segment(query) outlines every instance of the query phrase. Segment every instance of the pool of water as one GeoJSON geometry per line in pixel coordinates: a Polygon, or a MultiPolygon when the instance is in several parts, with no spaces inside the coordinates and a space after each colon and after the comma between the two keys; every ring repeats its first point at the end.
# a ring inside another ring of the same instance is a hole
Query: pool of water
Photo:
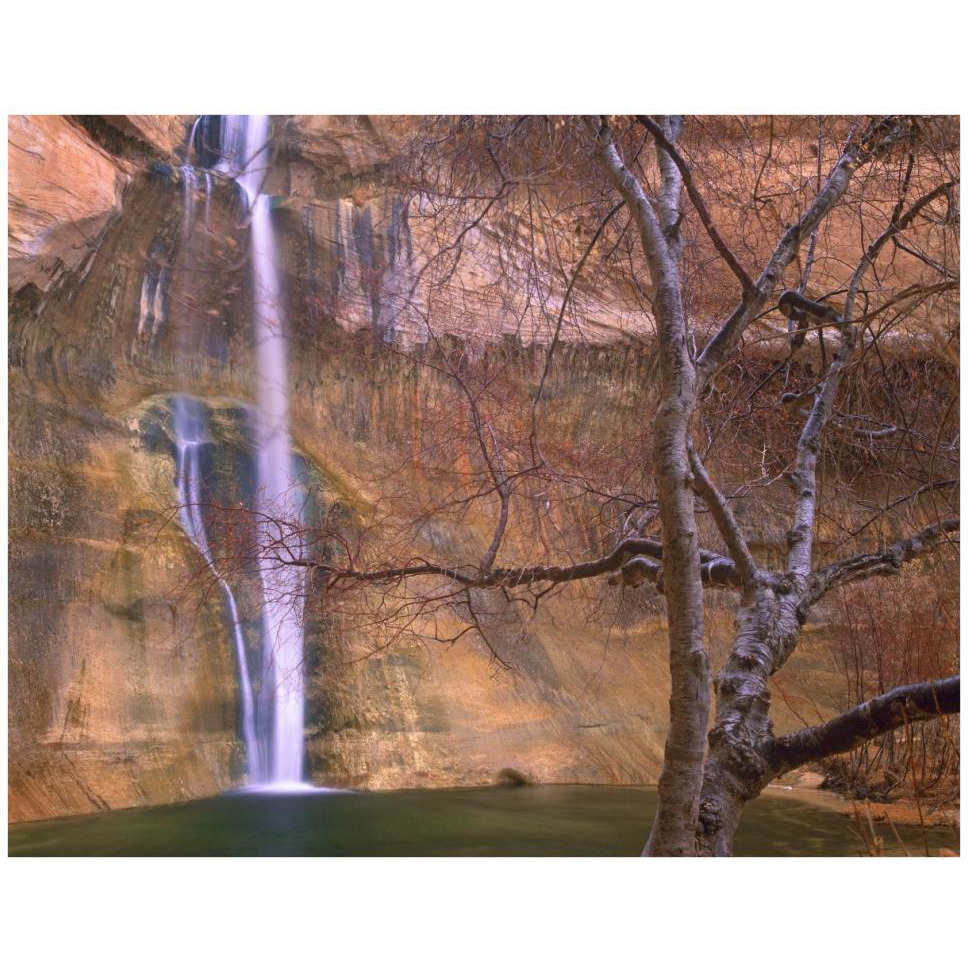
{"type": "MultiPolygon", "coordinates": [[[[162,807],[122,810],[64,820],[10,825],[7,846],[11,856],[634,856],[640,853],[655,811],[655,789],[599,786],[523,786],[377,793],[242,793],[162,807]]],[[[842,815],[786,798],[764,796],[747,807],[736,841],[737,856],[854,856],[866,853],[852,821],[842,815]]],[[[959,850],[959,831],[949,828],[936,828],[926,831],[932,854],[942,847],[959,850]]],[[[925,853],[920,829],[900,830],[910,854],[925,853]]],[[[894,834],[887,828],[879,830],[889,851],[900,852],[894,834]]]]}

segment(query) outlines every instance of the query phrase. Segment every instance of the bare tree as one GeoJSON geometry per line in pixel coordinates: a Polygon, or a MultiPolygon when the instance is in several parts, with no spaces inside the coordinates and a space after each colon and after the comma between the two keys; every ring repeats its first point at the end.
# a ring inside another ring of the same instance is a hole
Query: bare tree
{"type": "MultiPolygon", "coordinates": [[[[742,806],[761,791],[766,781],[782,769],[844,749],[866,737],[874,716],[863,708],[832,724],[794,738],[773,740],[769,714],[769,679],[791,655],[809,610],[831,587],[870,574],[895,569],[959,526],[957,519],[944,520],[885,550],[813,569],[813,544],[817,506],[817,464],[821,436],[832,415],[843,372],[857,348],[859,333],[854,317],[858,289],[886,243],[906,228],[928,204],[951,190],[951,183],[942,183],[905,208],[901,199],[882,233],[867,247],[849,282],[843,314],[832,314],[841,341],[818,385],[798,442],[795,466],[788,479],[796,497],[784,572],[758,568],[742,530],[690,442],[690,426],[702,388],[713,378],[772,294],[799,247],[833,210],[857,169],[886,152],[909,132],[909,122],[896,118],[881,119],[849,142],[806,212],[786,230],[755,283],[741,268],[717,234],[694,190],[689,193],[712,239],[742,287],[741,302],[694,360],[689,352],[678,269],[676,226],[683,179],[689,181],[689,169],[675,148],[680,123],[643,118],[642,122],[655,137],[663,173],[661,193],[653,200],[624,165],[606,120],[594,131],[601,163],[635,216],[654,288],[662,377],[662,404],[657,415],[654,460],[663,532],[664,580],[670,619],[670,665],[673,676],[670,730],[657,819],[645,851],[659,854],[729,853],[742,806]],[[729,552],[742,593],[734,650],[716,680],[717,711],[706,751],[708,672],[703,632],[699,550],[696,541],[695,494],[704,499],[729,552]],[[814,754],[787,758],[776,752],[788,747],[814,754]],[[834,748],[831,734],[840,736],[840,748],[834,748]]],[[[892,709],[903,699],[921,717],[957,709],[958,681],[948,681],[883,700],[892,709]]],[[[882,731],[902,723],[901,712],[877,721],[882,731]]],[[[828,316],[828,307],[810,306],[818,317],[828,316]]]]}
{"type": "Polygon", "coordinates": [[[900,686],[825,723],[782,737],[772,733],[770,682],[795,651],[812,609],[836,589],[877,576],[889,576],[958,540],[953,396],[941,400],[933,438],[905,409],[884,357],[928,319],[929,351],[949,366],[955,334],[951,310],[957,291],[956,126],[945,120],[893,116],[850,119],[700,119],[605,116],[575,119],[446,119],[409,133],[406,174],[433,233],[405,300],[426,341],[421,352],[390,348],[435,371],[455,393],[434,416],[439,455],[420,455],[431,480],[424,495],[411,495],[409,521],[381,519],[355,541],[322,533],[326,555],[313,555],[314,537],[282,524],[252,552],[311,569],[313,594],[329,602],[356,599],[379,626],[406,635],[444,609],[461,616],[464,626],[449,642],[473,631],[503,664],[480,616],[486,594],[498,594],[506,609],[529,608],[569,583],[607,578],[612,586],[654,585],[666,602],[671,687],[668,731],[655,820],[644,851],[647,855],[728,855],[744,807],[775,777],[797,766],[856,748],[877,734],[959,710],[959,676],[900,686]],[[657,361],[658,382],[639,417],[643,434],[626,442],[624,465],[570,454],[555,435],[544,392],[566,327],[581,333],[583,309],[605,287],[621,291],[657,361]],[[499,267],[486,294],[544,350],[525,400],[507,357],[474,361],[467,344],[454,340],[453,282],[483,230],[499,267]],[[838,522],[837,541],[817,541],[827,509],[823,493],[849,490],[836,474],[854,459],[908,492],[885,500],[865,522],[838,522]],[[491,515],[490,535],[477,562],[445,560],[418,551],[420,527],[440,516],[472,512],[491,515]],[[732,602],[736,626],[732,644],[713,676],[705,618],[711,588],[732,602]],[[743,503],[758,500],[786,518],[786,549],[780,561],[758,547],[743,503]],[[552,505],[584,501],[599,514],[594,542],[554,530],[552,505]],[[734,426],[763,448],[758,470],[729,466],[723,441],[734,426]],[[889,423],[863,410],[870,366],[878,366],[895,418],[889,423]],[[783,440],[756,439],[765,408],[790,430],[783,440]],[[537,560],[514,560],[515,536],[526,532],[543,553],[537,560]],[[883,537],[914,507],[921,518],[908,534],[883,537]],[[730,389],[730,373],[749,367],[740,399],[730,389]],[[786,482],[790,498],[778,502],[774,485],[786,482]],[[864,545],[875,523],[882,538],[864,545]]]}

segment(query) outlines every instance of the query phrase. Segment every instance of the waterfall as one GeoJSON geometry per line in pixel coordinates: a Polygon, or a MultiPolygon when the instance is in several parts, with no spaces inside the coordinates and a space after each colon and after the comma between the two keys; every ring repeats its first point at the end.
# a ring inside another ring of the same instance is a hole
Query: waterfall
{"type": "Polygon", "coordinates": [[[210,206],[213,184],[212,176],[210,171],[206,170],[204,173],[204,183],[205,187],[204,202],[204,224],[207,232],[210,227],[210,206]]]}
{"type": "Polygon", "coordinates": [[[190,235],[194,223],[195,205],[195,193],[197,185],[197,176],[194,168],[188,164],[184,164],[180,169],[184,195],[183,239],[187,240],[190,235]]]}
{"type": "Polygon", "coordinates": [[[289,430],[287,351],[275,239],[271,221],[270,199],[262,190],[270,161],[269,119],[266,115],[228,116],[224,119],[223,158],[232,168],[248,204],[258,391],[257,462],[259,529],[264,548],[272,548],[272,559],[260,554],[260,575],[263,591],[263,684],[260,699],[263,720],[271,718],[271,752],[268,779],[271,784],[299,784],[302,780],[304,707],[303,655],[303,604],[305,581],[303,569],[285,564],[289,557],[302,557],[303,549],[299,531],[302,497],[296,482],[289,430]]]}
{"type": "Polygon", "coordinates": [[[231,630],[239,673],[243,735],[247,757],[247,771],[250,778],[263,776],[262,759],[255,723],[253,691],[249,671],[245,644],[236,599],[227,581],[221,576],[211,552],[201,508],[202,476],[201,452],[204,447],[210,444],[206,430],[206,418],[201,402],[185,395],[175,395],[171,403],[176,446],[176,484],[179,516],[182,526],[216,578],[229,610],[231,630]]]}
{"type": "MultiPolygon", "coordinates": [[[[257,540],[263,553],[259,555],[259,583],[262,595],[259,688],[254,695],[236,603],[228,584],[218,576],[200,513],[192,511],[199,487],[198,448],[204,439],[204,419],[181,397],[174,398],[173,411],[178,453],[178,483],[182,525],[217,576],[228,604],[238,658],[243,725],[250,785],[271,790],[302,789],[304,748],[303,600],[305,593],[304,569],[286,562],[303,556],[301,530],[303,495],[297,483],[290,438],[286,339],[275,236],[271,220],[270,199],[262,190],[271,159],[268,116],[230,115],[200,119],[193,127],[189,145],[203,165],[212,161],[213,141],[218,141],[214,170],[235,179],[244,197],[250,240],[250,258],[257,387],[256,428],[257,540]],[[204,157],[199,147],[199,136],[204,134],[204,157]]],[[[182,168],[185,191],[184,235],[190,234],[195,212],[195,168],[182,168]]],[[[212,173],[205,169],[205,221],[207,217],[212,173]]]]}

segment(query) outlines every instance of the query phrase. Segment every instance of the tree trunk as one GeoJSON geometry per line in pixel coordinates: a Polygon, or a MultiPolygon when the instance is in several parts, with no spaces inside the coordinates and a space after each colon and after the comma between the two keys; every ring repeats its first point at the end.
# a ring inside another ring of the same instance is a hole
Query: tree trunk
{"type": "MultiPolygon", "coordinates": [[[[696,372],[686,343],[687,327],[678,267],[681,177],[667,152],[658,151],[663,187],[654,204],[622,161],[604,120],[595,135],[602,168],[627,204],[639,233],[652,281],[660,368],[660,402],[654,424],[653,472],[656,479],[663,536],[662,568],[668,615],[671,689],[669,730],[658,788],[658,808],[644,854],[650,856],[693,856],[696,851],[696,832],[709,711],[709,667],[704,640],[703,593],[692,474],[688,451],[689,427],[697,402],[696,372]]],[[[670,141],[674,141],[682,119],[669,119],[665,122],[670,141]]]]}
{"type": "Polygon", "coordinates": [[[762,575],[743,601],[738,617],[738,629],[733,651],[716,680],[717,711],[715,724],[709,735],[709,750],[704,772],[699,815],[698,854],[709,856],[729,856],[743,807],[760,793],[774,774],[762,753],[773,736],[770,706],[769,679],[793,651],[799,636],[802,620],[798,608],[800,593],[789,577],[762,575]]]}
{"type": "Polygon", "coordinates": [[[696,827],[709,712],[709,665],[704,643],[703,595],[694,496],[687,447],[689,424],[695,405],[695,373],[686,347],[684,315],[674,271],[671,279],[664,279],[656,294],[656,317],[660,333],[661,401],[655,421],[653,457],[663,535],[663,582],[666,593],[669,628],[669,655],[671,682],[670,726],[665,748],[663,769],[658,784],[658,810],[644,853],[648,855],[692,856],[696,848],[696,827]]]}

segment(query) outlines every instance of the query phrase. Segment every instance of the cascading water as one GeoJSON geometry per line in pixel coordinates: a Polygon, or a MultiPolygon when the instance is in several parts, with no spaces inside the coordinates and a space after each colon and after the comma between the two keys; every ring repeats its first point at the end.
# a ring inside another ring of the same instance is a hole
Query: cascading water
{"type": "MultiPolygon", "coordinates": [[[[269,197],[262,191],[270,161],[269,116],[236,116],[206,117],[200,131],[206,136],[204,151],[196,144],[197,121],[190,138],[199,159],[210,158],[215,124],[219,149],[215,170],[234,178],[244,196],[249,227],[257,381],[256,449],[258,540],[263,553],[259,555],[262,618],[260,686],[254,698],[236,602],[227,584],[219,578],[229,608],[238,659],[243,723],[250,785],[269,790],[302,789],[304,748],[303,605],[305,586],[303,569],[286,563],[302,556],[301,525],[302,495],[297,483],[290,441],[287,360],[281,289],[269,197]]],[[[198,442],[204,440],[204,419],[189,406],[190,398],[176,397],[172,405],[179,457],[179,492],[183,526],[218,578],[198,507],[198,442]]],[[[191,231],[197,180],[194,169],[184,170],[186,238],[191,231]]],[[[207,222],[211,173],[205,172],[207,222]]]]}
{"type": "Polygon", "coordinates": [[[190,236],[194,221],[195,207],[195,194],[197,186],[197,176],[195,170],[191,165],[185,164],[179,168],[183,185],[184,199],[183,233],[183,238],[187,240],[190,236]]]}
{"type": "Polygon", "coordinates": [[[207,433],[207,421],[201,401],[185,395],[175,395],[171,403],[176,446],[176,482],[179,518],[184,529],[214,575],[223,593],[229,612],[232,636],[238,665],[243,734],[247,756],[247,772],[250,777],[259,777],[263,775],[262,756],[255,725],[255,706],[246,650],[236,599],[229,584],[221,576],[212,555],[202,514],[202,455],[204,447],[212,445],[207,433]]]}
{"type": "Polygon", "coordinates": [[[274,548],[282,562],[260,555],[260,574],[263,590],[263,694],[270,688],[263,711],[272,715],[272,739],[269,781],[276,785],[302,782],[304,706],[302,609],[304,592],[304,574],[301,568],[285,565],[286,556],[302,557],[302,546],[292,527],[300,521],[302,500],[295,479],[289,431],[287,348],[283,329],[282,298],[269,198],[262,190],[269,162],[269,120],[267,115],[225,117],[226,147],[235,144],[236,178],[248,202],[258,388],[257,469],[261,537],[265,546],[274,548]]]}

